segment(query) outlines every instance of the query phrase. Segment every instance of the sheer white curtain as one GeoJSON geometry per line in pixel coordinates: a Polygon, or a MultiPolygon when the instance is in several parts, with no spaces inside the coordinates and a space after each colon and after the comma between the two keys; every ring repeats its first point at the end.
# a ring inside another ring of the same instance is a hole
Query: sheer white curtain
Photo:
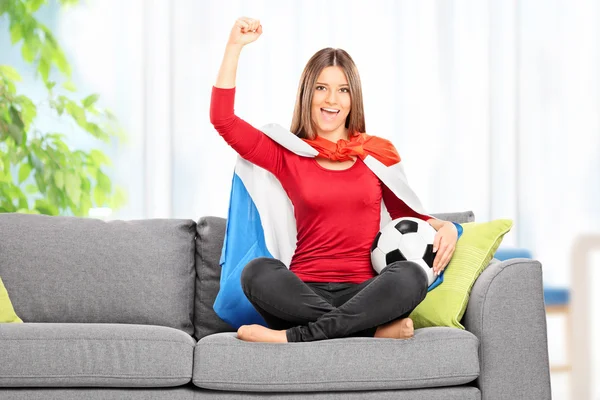
{"type": "Polygon", "coordinates": [[[600,90],[599,71],[600,31],[598,27],[600,20],[600,7],[597,1],[530,0],[519,4],[519,25],[520,29],[518,82],[519,90],[516,100],[519,114],[517,127],[519,152],[517,178],[520,234],[518,238],[520,244],[533,250],[544,263],[545,279],[554,285],[569,285],[570,252],[578,234],[582,232],[600,232],[600,90]]]}
{"type": "Polygon", "coordinates": [[[260,17],[265,32],[259,40],[244,49],[238,73],[236,112],[256,126],[269,122],[278,122],[287,127],[290,123],[300,73],[311,55],[323,47],[339,47],[348,51],[358,65],[364,89],[367,132],[391,139],[400,151],[410,180],[429,211],[440,211],[473,209],[482,221],[490,217],[490,70],[489,65],[490,11],[487,3],[478,1],[458,3],[453,7],[444,2],[380,1],[367,4],[361,1],[297,2],[290,8],[289,4],[274,1],[252,2],[252,7],[236,2],[200,3],[191,0],[176,2],[174,39],[176,72],[174,76],[176,137],[175,180],[187,185],[192,195],[181,196],[174,211],[177,216],[208,214],[224,215],[234,154],[215,133],[207,118],[210,90],[215,79],[229,31],[235,19],[241,15],[260,17]],[[189,186],[190,167],[196,165],[200,180],[189,186]]]}
{"type": "Polygon", "coordinates": [[[257,127],[273,121],[289,128],[300,74],[309,57],[324,46],[347,49],[359,68],[364,91],[367,132],[392,140],[402,156],[409,180],[430,212],[473,210],[479,222],[501,217],[514,219],[515,226],[503,244],[527,247],[544,263],[544,278],[548,284],[568,284],[568,254],[575,236],[581,231],[598,231],[600,225],[599,38],[600,9],[596,1],[539,0],[391,1],[281,1],[115,0],[95,1],[60,16],[61,37],[86,86],[103,94],[105,103],[116,110],[131,138],[129,145],[112,151],[116,166],[115,179],[129,188],[130,203],[113,218],[179,217],[196,219],[204,215],[226,216],[235,153],[220,138],[209,122],[210,95],[232,24],[239,15],[261,18],[265,34],[243,50],[238,71],[236,113],[257,127]]]}

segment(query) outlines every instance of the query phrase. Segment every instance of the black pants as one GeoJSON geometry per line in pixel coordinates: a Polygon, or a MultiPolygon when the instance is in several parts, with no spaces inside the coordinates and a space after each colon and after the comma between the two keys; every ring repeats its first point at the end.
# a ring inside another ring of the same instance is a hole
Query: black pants
{"type": "Polygon", "coordinates": [[[419,265],[408,261],[395,262],[384,268],[380,274],[360,284],[350,283],[316,283],[304,282],[293,273],[280,260],[269,258],[258,258],[246,264],[241,276],[242,289],[249,300],[267,323],[269,328],[277,330],[286,330],[287,342],[303,342],[353,336],[366,337],[373,337],[377,327],[397,319],[407,317],[425,297],[427,293],[427,276],[419,265]]]}

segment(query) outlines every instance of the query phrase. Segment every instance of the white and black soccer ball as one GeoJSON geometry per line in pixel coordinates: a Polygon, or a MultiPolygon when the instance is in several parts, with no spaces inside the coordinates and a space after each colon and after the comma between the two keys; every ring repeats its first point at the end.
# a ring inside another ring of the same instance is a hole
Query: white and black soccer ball
{"type": "Polygon", "coordinates": [[[426,273],[428,280],[428,287],[437,279],[433,272],[433,263],[436,253],[433,252],[433,242],[437,231],[427,222],[416,218],[405,217],[393,220],[384,226],[378,233],[375,238],[371,248],[371,259],[373,267],[378,274],[388,265],[396,261],[402,261],[406,260],[414,262],[420,265],[426,273]]]}

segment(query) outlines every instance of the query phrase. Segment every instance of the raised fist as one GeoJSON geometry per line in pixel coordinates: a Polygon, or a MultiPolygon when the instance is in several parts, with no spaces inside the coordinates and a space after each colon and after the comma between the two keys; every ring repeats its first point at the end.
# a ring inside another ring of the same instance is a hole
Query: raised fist
{"type": "Polygon", "coordinates": [[[243,46],[249,43],[253,42],[259,38],[262,33],[262,25],[260,25],[260,21],[257,19],[242,17],[235,21],[235,23],[231,31],[229,39],[228,44],[241,45],[243,46]]]}

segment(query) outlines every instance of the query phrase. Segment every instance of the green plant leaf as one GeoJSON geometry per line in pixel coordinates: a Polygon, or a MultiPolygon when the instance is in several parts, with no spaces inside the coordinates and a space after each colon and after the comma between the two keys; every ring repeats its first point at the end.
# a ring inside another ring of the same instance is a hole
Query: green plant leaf
{"type": "Polygon", "coordinates": [[[71,92],[76,92],[77,90],[76,86],[75,85],[72,81],[67,81],[62,84],[62,86],[63,88],[71,92]]]}
{"type": "Polygon", "coordinates": [[[89,156],[92,162],[96,167],[100,167],[103,165],[111,165],[111,160],[102,152],[98,150],[94,149],[93,148],[90,152],[89,156]]]}
{"type": "Polygon", "coordinates": [[[38,193],[38,189],[37,186],[32,184],[27,184],[25,188],[25,193],[28,194],[36,194],[38,193]]]}
{"type": "Polygon", "coordinates": [[[0,75],[4,76],[10,80],[20,82],[22,79],[18,72],[12,67],[8,65],[0,65],[0,75]]]}
{"type": "Polygon", "coordinates": [[[42,58],[39,63],[38,67],[38,71],[42,78],[45,83],[48,80],[50,71],[50,64],[46,59],[42,58]]]}
{"type": "Polygon", "coordinates": [[[82,102],[84,108],[87,108],[91,106],[98,100],[99,96],[98,94],[94,94],[87,96],[82,102]]]}
{"type": "Polygon", "coordinates": [[[85,192],[82,192],[82,194],[80,202],[80,211],[81,215],[86,216],[89,214],[89,210],[93,205],[89,194],[85,192]]]}
{"type": "Polygon", "coordinates": [[[10,30],[11,44],[15,44],[20,41],[23,37],[21,24],[17,22],[16,22],[11,25],[10,30]]]}
{"type": "Polygon", "coordinates": [[[65,176],[65,188],[68,196],[74,204],[78,204],[80,200],[81,192],[81,180],[79,176],[68,172],[65,176]]]}
{"type": "Polygon", "coordinates": [[[26,42],[22,45],[21,49],[21,53],[23,58],[26,62],[31,63],[33,62],[35,58],[37,53],[37,49],[27,42],[26,42]]]}
{"type": "Polygon", "coordinates": [[[76,121],[78,125],[84,128],[87,123],[86,117],[85,115],[85,111],[74,102],[69,101],[65,106],[66,110],[73,118],[76,121]]]}
{"type": "Polygon", "coordinates": [[[8,133],[19,146],[22,144],[23,138],[23,130],[17,126],[13,124],[9,124],[8,129],[8,133]]]}
{"type": "Polygon", "coordinates": [[[34,209],[32,210],[31,210],[27,208],[21,208],[16,211],[16,213],[33,214],[38,214],[39,216],[40,212],[39,211],[34,209]]]}
{"type": "Polygon", "coordinates": [[[12,94],[16,93],[16,88],[13,82],[11,81],[5,81],[7,85],[9,95],[10,94],[12,94]]]}
{"type": "Polygon", "coordinates": [[[82,177],[82,190],[84,194],[90,193],[91,188],[91,184],[90,179],[86,177],[82,177]]]}
{"type": "Polygon", "coordinates": [[[45,194],[47,190],[47,187],[42,175],[43,173],[36,169],[36,171],[34,174],[34,178],[35,180],[40,193],[45,194]]]}
{"type": "Polygon", "coordinates": [[[65,208],[67,205],[65,199],[64,192],[60,190],[55,186],[49,184],[46,199],[47,199],[49,203],[54,205],[58,208],[65,208]]]}
{"type": "Polygon", "coordinates": [[[54,174],[53,178],[56,185],[58,189],[64,189],[65,185],[65,177],[63,171],[56,171],[54,174]]]}
{"type": "Polygon", "coordinates": [[[97,186],[94,189],[93,193],[94,197],[94,201],[97,207],[103,207],[106,202],[106,195],[104,191],[102,190],[97,186]]]}
{"type": "MultiPolygon", "coordinates": [[[[10,161],[8,157],[7,157],[3,159],[3,172],[4,172],[6,176],[10,178],[12,176],[10,167],[11,167],[10,161]]],[[[12,182],[12,178],[7,180],[8,182],[12,182]]]]}
{"type": "Polygon", "coordinates": [[[110,207],[114,209],[117,209],[121,207],[127,203],[127,193],[125,189],[125,188],[118,186],[115,190],[114,194],[112,198],[112,202],[110,203],[110,207]]]}
{"type": "Polygon", "coordinates": [[[59,70],[60,71],[68,77],[72,76],[71,75],[71,69],[69,63],[68,63],[64,54],[60,49],[56,49],[54,52],[54,59],[55,63],[59,70]]]}
{"type": "Polygon", "coordinates": [[[12,106],[8,109],[10,114],[12,124],[15,125],[21,130],[24,128],[24,124],[19,113],[17,109],[12,106]]]}
{"type": "Polygon", "coordinates": [[[100,189],[101,190],[107,193],[111,193],[111,182],[108,176],[103,173],[99,168],[96,174],[97,185],[100,189]]]}
{"type": "Polygon", "coordinates": [[[18,207],[21,209],[27,209],[29,208],[29,204],[26,197],[24,195],[23,197],[19,197],[19,202],[18,207]]]}
{"type": "Polygon", "coordinates": [[[30,0],[26,3],[27,9],[27,11],[31,13],[37,11],[40,7],[42,4],[46,3],[46,0],[30,0]]]}
{"type": "Polygon", "coordinates": [[[57,207],[49,203],[47,200],[43,199],[39,199],[35,201],[35,208],[39,213],[47,215],[58,215],[59,212],[57,207]]]}
{"type": "MultiPolygon", "coordinates": [[[[17,82],[21,81],[21,75],[12,67],[0,64],[0,212],[21,212],[57,215],[62,212],[78,216],[87,216],[94,201],[101,205],[111,205],[115,208],[127,200],[124,188],[117,188],[114,193],[112,181],[100,168],[111,165],[111,160],[99,149],[84,150],[72,149],[67,145],[67,138],[60,132],[43,132],[35,125],[38,108],[32,100],[18,91],[17,82]]],[[[56,92],[57,80],[53,79],[55,72],[66,78],[59,81],[62,89],[75,93],[77,89],[70,78],[71,68],[64,53],[52,31],[37,20],[35,14],[48,0],[0,0],[0,16],[7,19],[8,34],[12,43],[21,47],[22,58],[34,67],[42,82],[41,89],[46,91],[50,108],[57,111],[59,122],[65,121],[65,111],[78,125],[76,134],[83,132],[112,145],[119,139],[120,127],[110,111],[97,108],[99,94],[90,94],[81,100],[68,97],[56,92]]],[[[62,6],[76,4],[79,0],[58,0],[62,6]]]]}
{"type": "Polygon", "coordinates": [[[32,168],[32,166],[28,163],[23,163],[19,169],[18,176],[18,178],[19,184],[23,183],[29,176],[31,172],[32,168]]]}
{"type": "Polygon", "coordinates": [[[32,101],[28,98],[24,96],[19,96],[16,101],[21,107],[21,116],[24,123],[25,129],[28,130],[30,125],[33,121],[37,114],[37,108],[32,101]]]}

